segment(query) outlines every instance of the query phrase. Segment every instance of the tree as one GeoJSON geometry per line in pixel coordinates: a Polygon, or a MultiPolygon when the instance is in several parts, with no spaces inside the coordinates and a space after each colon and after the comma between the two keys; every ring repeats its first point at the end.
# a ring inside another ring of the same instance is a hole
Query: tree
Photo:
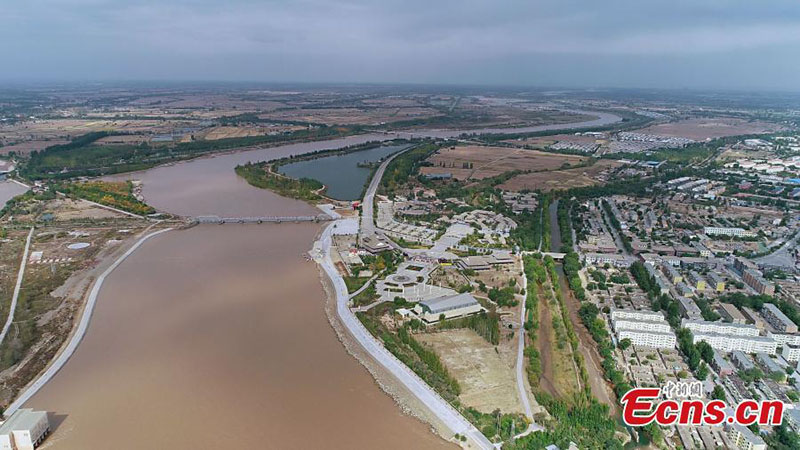
{"type": "Polygon", "coordinates": [[[711,397],[712,399],[726,401],[726,396],[724,388],[720,385],[716,385],[713,390],[711,397]]]}
{"type": "Polygon", "coordinates": [[[700,381],[704,381],[707,377],[709,373],[708,367],[705,363],[701,363],[699,367],[696,372],[696,376],[700,381]]]}
{"type": "Polygon", "coordinates": [[[697,351],[698,350],[702,358],[706,363],[710,364],[713,360],[714,355],[714,351],[712,347],[705,341],[701,341],[696,344],[697,351]]]}
{"type": "Polygon", "coordinates": [[[631,343],[631,341],[629,338],[625,338],[619,341],[619,348],[624,351],[625,350],[630,347],[631,343]]]}

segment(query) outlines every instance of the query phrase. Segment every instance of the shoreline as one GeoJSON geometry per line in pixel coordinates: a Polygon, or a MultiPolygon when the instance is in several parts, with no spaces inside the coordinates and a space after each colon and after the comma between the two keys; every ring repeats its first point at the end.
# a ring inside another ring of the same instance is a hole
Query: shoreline
{"type": "Polygon", "coordinates": [[[169,228],[148,232],[153,226],[142,231],[137,240],[119,256],[117,251],[110,255],[95,268],[90,270],[86,275],[91,278],[91,272],[102,268],[104,264],[111,262],[94,281],[88,295],[88,299],[84,302],[79,310],[79,319],[72,328],[71,332],[54,357],[34,378],[21,389],[14,400],[2,411],[5,416],[11,415],[28,401],[54,377],[66,364],[78,348],[89,327],[98,296],[106,277],[112,273],[126,259],[130,256],[145,242],[151,238],[174,229],[169,228]]]}
{"type": "Polygon", "coordinates": [[[348,354],[354,358],[362,367],[368,371],[374,382],[382,392],[389,396],[404,414],[414,418],[430,427],[430,431],[447,442],[458,445],[452,436],[448,436],[446,427],[438,418],[431,414],[427,408],[377,361],[368,354],[352,335],[336,314],[336,300],[330,280],[325,274],[323,269],[319,267],[319,280],[325,295],[324,309],[328,322],[335,333],[337,338],[348,354]]]}

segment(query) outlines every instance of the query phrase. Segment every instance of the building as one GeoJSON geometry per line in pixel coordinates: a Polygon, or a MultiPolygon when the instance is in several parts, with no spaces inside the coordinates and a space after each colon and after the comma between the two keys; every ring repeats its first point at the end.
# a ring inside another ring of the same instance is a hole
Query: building
{"type": "Polygon", "coordinates": [[[635,260],[634,258],[619,254],[589,253],[584,254],[584,263],[587,265],[603,265],[608,264],[615,267],[629,267],[635,260]]]}
{"type": "Polygon", "coordinates": [[[721,236],[744,237],[755,237],[756,233],[746,230],[742,228],[730,227],[704,227],[704,234],[711,236],[717,235],[721,236]]]}
{"type": "Polygon", "coordinates": [[[741,310],[743,314],[746,318],[748,323],[755,325],[760,331],[766,329],[766,322],[757,312],[752,309],[748,307],[742,307],[741,310]]]}
{"type": "Polygon", "coordinates": [[[618,319],[616,320],[612,320],[612,326],[615,331],[618,332],[622,330],[628,330],[641,331],[654,332],[667,333],[671,332],[671,326],[665,321],[647,321],[645,320],[639,321],[627,319],[618,319]]]}
{"type": "Polygon", "coordinates": [[[671,283],[676,284],[682,282],[683,278],[677,270],[669,264],[662,264],[661,269],[663,273],[671,283]]]}
{"type": "Polygon", "coordinates": [[[721,276],[714,272],[709,272],[708,277],[709,282],[712,289],[718,292],[724,292],[725,288],[725,281],[721,276]]]}
{"type": "Polygon", "coordinates": [[[721,316],[728,322],[736,324],[746,324],[747,322],[745,317],[738,309],[735,305],[726,303],[721,303],[718,310],[721,316]]]}
{"type": "Polygon", "coordinates": [[[712,367],[721,377],[725,377],[733,373],[734,373],[734,368],[720,353],[715,350],[713,358],[711,362],[712,367]]]}
{"type": "Polygon", "coordinates": [[[665,321],[664,315],[660,312],[654,311],[614,309],[615,310],[611,310],[610,315],[612,320],[627,319],[642,321],[662,322],[665,321]]]}
{"type": "Polygon", "coordinates": [[[695,289],[702,291],[706,289],[706,281],[698,272],[694,271],[690,271],[688,278],[691,283],[695,289]]]}
{"type": "Polygon", "coordinates": [[[738,350],[731,352],[731,359],[733,363],[738,369],[743,371],[750,370],[755,368],[754,364],[747,355],[747,354],[741,351],[738,350]]]}
{"type": "Polygon", "coordinates": [[[765,441],[760,437],[755,434],[745,426],[738,424],[726,425],[728,429],[728,436],[732,443],[737,446],[739,450],[766,450],[767,448],[765,441]]]}
{"type": "Polygon", "coordinates": [[[679,309],[681,313],[686,319],[700,321],[702,318],[702,313],[700,309],[695,302],[691,299],[687,297],[683,296],[678,296],[677,298],[679,305],[679,309]]]}
{"type": "Polygon", "coordinates": [[[765,370],[765,374],[778,373],[785,374],[785,372],[780,365],[777,364],[770,356],[762,352],[760,352],[755,355],[756,360],[765,370]]]}
{"type": "Polygon", "coordinates": [[[782,353],[783,358],[790,362],[795,362],[800,361],[800,346],[788,345],[788,344],[783,346],[782,353]]]}
{"type": "Polygon", "coordinates": [[[782,312],[778,307],[771,303],[765,303],[761,311],[761,314],[768,323],[778,331],[785,333],[798,333],[798,326],[782,312]]]}
{"type": "Polygon", "coordinates": [[[685,283],[684,282],[680,282],[675,285],[675,289],[677,292],[679,296],[686,297],[694,297],[695,293],[695,291],[689,286],[685,283]]]}
{"type": "Polygon", "coordinates": [[[775,291],[775,287],[774,283],[770,282],[763,278],[757,270],[753,269],[747,269],[743,271],[742,278],[745,283],[760,294],[769,295],[774,295],[775,291]]]}
{"type": "Polygon", "coordinates": [[[800,334],[773,333],[772,331],[768,331],[767,336],[777,341],[779,347],[782,347],[786,345],[796,346],[800,346],[800,334]]]}
{"type": "Polygon", "coordinates": [[[701,341],[706,341],[713,349],[725,352],[731,352],[735,350],[739,350],[746,353],[756,353],[763,352],[771,355],[776,353],[777,348],[777,344],[772,338],[757,336],[744,336],[703,332],[693,333],[694,337],[693,341],[695,344],[701,341]]]}
{"type": "Polygon", "coordinates": [[[46,412],[29,409],[20,409],[15,412],[4,422],[0,426],[0,449],[5,450],[32,450],[40,444],[50,432],[50,425],[46,412]]]}
{"type": "Polygon", "coordinates": [[[447,319],[475,314],[485,310],[475,298],[470,293],[462,293],[455,295],[443,296],[427,300],[420,301],[414,308],[414,313],[427,323],[435,323],[442,319],[442,315],[447,319]]]}
{"type": "Polygon", "coordinates": [[[629,339],[633,345],[638,346],[656,348],[675,348],[676,344],[676,337],[674,333],[670,332],[665,333],[650,331],[640,331],[628,329],[618,331],[617,335],[618,340],[629,339]]]}
{"type": "Polygon", "coordinates": [[[691,320],[685,319],[681,321],[681,326],[688,329],[694,333],[708,333],[723,334],[735,336],[759,336],[759,330],[755,327],[751,325],[719,322],[714,322],[698,320],[691,320]]]}

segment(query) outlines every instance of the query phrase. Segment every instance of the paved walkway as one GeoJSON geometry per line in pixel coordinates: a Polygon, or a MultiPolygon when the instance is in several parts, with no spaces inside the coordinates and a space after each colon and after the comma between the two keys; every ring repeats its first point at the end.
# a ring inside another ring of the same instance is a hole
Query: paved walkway
{"type": "Polygon", "coordinates": [[[107,276],[111,274],[126,258],[132,254],[147,240],[157,235],[172,230],[168,228],[150,233],[141,238],[99,276],[93,286],[82,314],[77,329],[64,349],[47,369],[16,398],[4,411],[4,415],[8,417],[21,407],[47,383],[56,375],[74,353],[87,331],[99,292],[107,276]]]}
{"type": "Polygon", "coordinates": [[[12,298],[7,319],[0,333],[0,345],[3,342],[9,330],[14,318],[16,308],[27,263],[32,236],[34,229],[32,226],[27,237],[25,246],[12,298]]]}
{"type": "Polygon", "coordinates": [[[336,297],[336,308],[337,314],[342,323],[370,356],[392,374],[440,420],[450,431],[453,435],[458,434],[464,435],[474,445],[482,449],[493,449],[494,445],[474,426],[412,371],[387,350],[380,342],[376,340],[350,310],[347,305],[348,301],[348,293],[344,281],[334,266],[330,257],[333,224],[326,227],[316,245],[320,252],[316,256],[317,261],[329,277],[333,285],[336,297]]]}

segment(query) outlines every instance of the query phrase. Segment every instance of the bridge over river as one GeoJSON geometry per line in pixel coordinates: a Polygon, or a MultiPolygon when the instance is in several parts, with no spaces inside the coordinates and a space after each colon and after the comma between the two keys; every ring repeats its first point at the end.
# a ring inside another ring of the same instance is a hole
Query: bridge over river
{"type": "Polygon", "coordinates": [[[332,220],[332,217],[326,214],[318,214],[320,215],[296,216],[272,216],[250,217],[232,217],[208,216],[200,216],[192,218],[191,222],[202,224],[234,224],[255,223],[259,224],[264,223],[301,222],[319,222],[332,220]]]}

